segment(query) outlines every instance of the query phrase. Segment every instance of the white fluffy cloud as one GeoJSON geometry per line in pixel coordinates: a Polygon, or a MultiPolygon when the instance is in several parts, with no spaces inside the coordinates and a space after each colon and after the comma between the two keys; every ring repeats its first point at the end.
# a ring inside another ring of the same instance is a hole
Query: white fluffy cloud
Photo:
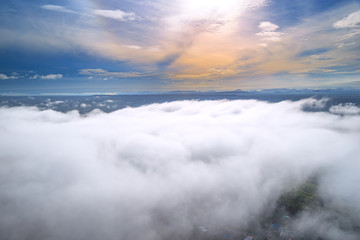
{"type": "Polygon", "coordinates": [[[17,79],[17,76],[8,76],[4,74],[0,74],[0,80],[16,79],[17,79]]]}
{"type": "Polygon", "coordinates": [[[41,76],[39,77],[42,79],[58,79],[63,77],[63,75],[61,74],[47,74],[49,75],[41,76]]]}
{"type": "Polygon", "coordinates": [[[76,13],[75,11],[68,9],[62,6],[56,5],[42,5],[41,8],[52,11],[64,12],[69,13],[76,13]]]}
{"type": "Polygon", "coordinates": [[[330,112],[336,114],[349,115],[353,115],[360,114],[360,108],[355,105],[356,104],[350,103],[346,103],[348,104],[341,104],[333,106],[329,109],[330,112]]]}
{"type": "Polygon", "coordinates": [[[258,27],[263,31],[268,32],[272,32],[277,30],[278,28],[279,30],[279,26],[270,22],[266,21],[265,22],[261,22],[258,27]]]}
{"type": "Polygon", "coordinates": [[[124,47],[132,49],[138,50],[142,49],[142,47],[137,45],[123,45],[124,47]]]}
{"type": "Polygon", "coordinates": [[[262,22],[259,22],[261,23],[257,26],[262,30],[255,35],[262,37],[263,40],[268,41],[279,41],[282,39],[283,33],[281,32],[277,32],[277,31],[279,28],[279,26],[270,22],[266,21],[262,22]]]}
{"type": "MultiPolygon", "coordinates": [[[[42,75],[36,74],[30,77],[28,76],[25,77],[29,77],[31,79],[39,79],[37,78],[44,79],[58,79],[63,77],[63,75],[61,74],[54,74],[42,75]]],[[[14,79],[23,78],[26,76],[20,75],[16,73],[14,73],[10,76],[4,74],[0,74],[0,80],[14,79]]]]}
{"type": "Polygon", "coordinates": [[[136,77],[144,76],[145,75],[139,72],[110,72],[106,70],[102,69],[80,69],[79,72],[80,75],[86,75],[94,77],[104,77],[117,78],[136,77]]]}
{"type": "Polygon", "coordinates": [[[56,74],[40,75],[37,74],[32,77],[30,78],[35,79],[39,78],[42,79],[59,79],[63,77],[63,75],[61,74],[56,74]]]}
{"type": "Polygon", "coordinates": [[[131,12],[125,12],[118,9],[114,10],[95,10],[92,12],[96,15],[108,18],[114,19],[120,21],[132,21],[136,19],[136,17],[135,13],[131,12]]]}
{"type": "MultiPolygon", "coordinates": [[[[240,227],[248,224],[251,215],[256,218],[266,211],[271,210],[281,193],[296,186],[309,177],[318,174],[322,198],[336,207],[340,204],[354,210],[353,215],[358,218],[357,210],[360,205],[360,196],[357,185],[359,181],[360,131],[358,115],[341,116],[322,112],[302,112],[303,105],[314,105],[315,100],[289,101],[272,104],[253,100],[243,101],[187,101],[156,104],[135,108],[128,108],[107,114],[97,111],[81,117],[77,112],[61,113],[49,110],[43,111],[28,107],[0,108],[0,212],[0,235],[2,239],[23,239],[31,235],[38,239],[169,239],[175,236],[190,236],[195,226],[206,226],[209,232],[232,226],[240,227]]],[[[337,233],[334,237],[326,235],[326,239],[357,239],[352,231],[341,229],[338,224],[327,220],[326,227],[337,233]]],[[[324,219],[320,217],[308,217],[304,215],[298,223],[312,221],[312,226],[299,225],[299,229],[324,225],[324,219]]]]}
{"type": "Polygon", "coordinates": [[[343,18],[343,19],[338,21],[334,23],[334,27],[337,28],[349,28],[360,27],[360,11],[356,11],[343,18]]]}

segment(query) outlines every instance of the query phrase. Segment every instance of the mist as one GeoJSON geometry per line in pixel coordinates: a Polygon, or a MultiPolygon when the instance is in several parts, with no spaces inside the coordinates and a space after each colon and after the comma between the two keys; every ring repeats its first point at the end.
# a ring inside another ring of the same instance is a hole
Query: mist
{"type": "Polygon", "coordinates": [[[296,188],[309,179],[316,178],[323,207],[317,211],[303,211],[292,217],[292,235],[307,239],[359,239],[360,205],[360,193],[358,184],[360,180],[360,121],[359,108],[352,104],[332,106],[329,112],[315,111],[304,111],[305,108],[320,108],[326,100],[304,99],[306,100],[269,103],[255,100],[181,101],[127,108],[109,113],[96,110],[82,116],[76,111],[64,113],[28,107],[0,107],[0,239],[103,239],[108,240],[144,239],[148,240],[171,239],[221,238],[222,233],[235,228],[240,231],[261,225],[261,220],[275,210],[279,199],[283,194],[296,188]]]}

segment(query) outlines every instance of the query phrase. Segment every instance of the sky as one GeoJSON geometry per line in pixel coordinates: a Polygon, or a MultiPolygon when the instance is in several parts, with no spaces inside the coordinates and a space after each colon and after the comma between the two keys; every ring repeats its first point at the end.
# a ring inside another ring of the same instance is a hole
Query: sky
{"type": "Polygon", "coordinates": [[[360,1],[348,0],[330,0],[326,1],[300,0],[289,1],[283,0],[176,0],[172,1],[158,0],[110,0],[46,1],[4,0],[0,4],[0,94],[101,93],[184,91],[194,91],[283,88],[315,88],[360,87],[360,1]]]}

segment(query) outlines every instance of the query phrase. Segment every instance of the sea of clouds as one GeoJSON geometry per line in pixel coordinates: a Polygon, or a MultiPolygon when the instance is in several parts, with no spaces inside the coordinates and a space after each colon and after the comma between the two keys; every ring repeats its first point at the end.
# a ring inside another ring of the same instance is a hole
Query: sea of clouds
{"type": "Polygon", "coordinates": [[[148,240],[189,238],[196,228],[204,225],[210,235],[223,229],[248,227],[266,212],[272,212],[280,195],[292,189],[313,176],[317,176],[320,196],[324,200],[325,208],[316,212],[305,212],[298,215],[294,220],[294,233],[309,235],[308,239],[320,237],[324,239],[360,239],[353,223],[360,222],[360,121],[359,108],[352,104],[335,106],[328,112],[309,112],[302,109],[322,107],[325,100],[307,99],[295,102],[289,101],[270,103],[253,100],[219,101],[181,101],[150,105],[134,108],[125,108],[108,114],[97,110],[82,116],[76,111],[65,113],[28,107],[0,108],[0,239],[61,239],[148,240]]]}

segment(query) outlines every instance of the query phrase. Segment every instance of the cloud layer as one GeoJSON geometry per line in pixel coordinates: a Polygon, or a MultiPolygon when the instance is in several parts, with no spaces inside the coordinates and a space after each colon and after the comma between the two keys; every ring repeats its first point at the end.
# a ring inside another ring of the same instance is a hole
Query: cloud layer
{"type": "MultiPolygon", "coordinates": [[[[246,227],[250,222],[251,216],[257,218],[265,212],[272,210],[279,196],[285,191],[293,188],[311,176],[318,175],[320,192],[327,206],[336,207],[341,215],[342,208],[351,209],[347,216],[359,220],[360,195],[358,191],[359,173],[360,139],[359,114],[342,112],[343,116],[320,112],[302,112],[303,107],[322,105],[316,100],[304,100],[297,102],[282,102],[273,104],[251,100],[241,101],[187,101],[156,104],[135,108],[127,108],[107,114],[97,111],[81,116],[76,111],[61,113],[50,110],[42,111],[30,107],[0,108],[0,212],[0,238],[5,239],[174,239],[182,237],[189,237],[198,226],[205,226],[211,235],[229,227],[246,227]]],[[[295,223],[299,232],[309,231],[316,226],[324,226],[324,212],[313,216],[303,215],[295,223]],[[306,224],[310,218],[313,225],[306,224]]],[[[351,228],[345,230],[332,221],[325,223],[336,235],[348,239],[357,239],[351,228]]],[[[329,239],[334,238],[315,228],[316,233],[329,239]]]]}

